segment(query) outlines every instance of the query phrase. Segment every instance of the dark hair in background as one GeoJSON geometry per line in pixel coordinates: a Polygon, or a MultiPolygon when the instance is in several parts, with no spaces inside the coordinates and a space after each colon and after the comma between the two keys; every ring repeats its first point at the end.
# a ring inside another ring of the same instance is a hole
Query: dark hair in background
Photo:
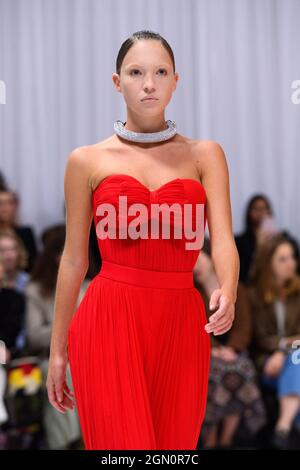
{"type": "Polygon", "coordinates": [[[259,200],[263,200],[265,203],[269,211],[270,215],[273,215],[273,210],[272,205],[270,201],[266,195],[258,193],[252,196],[247,205],[245,217],[246,232],[253,233],[253,229],[252,224],[250,213],[254,204],[259,200]]]}
{"type": "Polygon", "coordinates": [[[47,297],[54,293],[55,289],[59,265],[57,257],[61,255],[64,247],[66,232],[65,225],[57,225],[49,228],[44,231],[41,236],[43,244],[43,248],[41,253],[38,256],[33,267],[30,280],[35,281],[39,284],[41,295],[47,297]]]}
{"type": "Polygon", "coordinates": [[[283,244],[290,244],[296,261],[294,246],[290,239],[285,234],[280,233],[275,235],[265,242],[257,249],[254,260],[252,272],[250,276],[250,284],[256,287],[259,295],[264,302],[273,302],[279,297],[282,292],[285,296],[289,295],[300,290],[300,277],[296,271],[295,274],[292,278],[286,281],[281,292],[277,284],[275,282],[272,270],[272,259],[277,249],[283,244]]]}
{"type": "Polygon", "coordinates": [[[6,180],[3,173],[0,170],[0,191],[6,191],[8,190],[8,186],[6,182],[6,180]]]}
{"type": "Polygon", "coordinates": [[[121,66],[126,55],[130,48],[134,45],[136,41],[141,40],[156,40],[160,41],[170,55],[173,65],[173,70],[175,73],[175,60],[173,52],[171,47],[167,41],[158,33],[152,31],[146,30],[142,30],[134,33],[128,38],[123,42],[117,56],[116,63],[116,73],[120,75],[121,66]]]}

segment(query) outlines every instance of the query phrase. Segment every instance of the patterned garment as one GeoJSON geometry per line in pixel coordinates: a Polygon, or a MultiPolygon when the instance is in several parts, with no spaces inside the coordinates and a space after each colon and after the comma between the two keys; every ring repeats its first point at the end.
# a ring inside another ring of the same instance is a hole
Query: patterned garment
{"type": "Polygon", "coordinates": [[[266,414],[259,387],[257,383],[256,371],[252,362],[245,353],[240,353],[237,359],[233,362],[226,362],[218,358],[211,357],[210,375],[209,381],[208,400],[204,424],[204,428],[219,423],[228,415],[237,414],[241,415],[247,430],[251,435],[257,432],[266,422],[266,414]]]}

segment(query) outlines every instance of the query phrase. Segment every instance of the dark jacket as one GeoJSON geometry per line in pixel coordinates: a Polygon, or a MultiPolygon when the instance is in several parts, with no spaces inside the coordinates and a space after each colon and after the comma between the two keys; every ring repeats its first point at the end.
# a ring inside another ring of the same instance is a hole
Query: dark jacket
{"type": "Polygon", "coordinates": [[[25,298],[23,294],[13,289],[1,287],[0,290],[0,340],[4,341],[6,346],[10,351],[13,358],[17,355],[16,340],[24,324],[25,310],[26,305],[25,302],[25,298]]]}
{"type": "MultiPolygon", "coordinates": [[[[249,287],[249,297],[253,322],[253,342],[251,346],[252,354],[258,368],[262,370],[265,360],[274,352],[278,350],[280,337],[277,331],[277,322],[274,302],[265,303],[258,294],[255,287],[249,287]]],[[[285,333],[284,337],[300,337],[300,289],[288,295],[284,301],[285,311],[285,333]]]]}

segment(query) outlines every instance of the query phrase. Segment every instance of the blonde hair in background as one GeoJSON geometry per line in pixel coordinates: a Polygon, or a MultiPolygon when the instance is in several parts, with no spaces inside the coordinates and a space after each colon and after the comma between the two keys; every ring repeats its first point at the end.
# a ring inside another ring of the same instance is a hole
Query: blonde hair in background
{"type": "MultiPolygon", "coordinates": [[[[28,261],[28,255],[24,245],[22,241],[13,230],[9,228],[5,228],[0,230],[0,241],[2,237],[3,238],[9,238],[15,241],[18,254],[17,268],[22,270],[27,267],[28,261]]],[[[1,254],[0,256],[0,263],[1,261],[1,254]]]]}

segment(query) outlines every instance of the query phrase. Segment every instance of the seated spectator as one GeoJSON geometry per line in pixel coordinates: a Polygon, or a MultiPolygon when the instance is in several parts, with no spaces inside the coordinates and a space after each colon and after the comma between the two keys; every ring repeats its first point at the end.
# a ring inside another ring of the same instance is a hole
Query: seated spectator
{"type": "Polygon", "coordinates": [[[22,241],[12,229],[0,229],[0,256],[5,273],[6,281],[6,286],[15,289],[20,292],[24,292],[25,287],[28,281],[30,276],[25,270],[27,263],[27,255],[26,250],[22,241]]]}
{"type": "Polygon", "coordinates": [[[4,365],[12,359],[18,356],[19,351],[16,345],[17,338],[20,332],[23,323],[25,308],[25,302],[24,295],[11,288],[6,286],[5,272],[0,258],[0,330],[1,352],[0,375],[0,449],[6,449],[7,437],[6,430],[8,426],[9,416],[4,402],[4,398],[6,387],[7,377],[4,365]]]}
{"type": "MultiPolygon", "coordinates": [[[[37,259],[32,271],[32,277],[26,288],[27,301],[26,316],[26,321],[28,336],[28,342],[32,352],[40,357],[43,374],[43,385],[45,392],[45,405],[44,422],[47,442],[50,449],[65,449],[73,443],[81,438],[77,409],[71,410],[67,410],[65,414],[60,413],[50,405],[47,394],[46,388],[46,384],[52,325],[54,309],[55,294],[55,290],[60,259],[63,250],[65,238],[65,225],[60,226],[56,226],[55,230],[47,231],[47,235],[42,237],[44,241],[44,247],[37,259]]],[[[84,280],[82,284],[78,300],[80,302],[90,281],[84,280]]],[[[69,386],[73,385],[68,364],[66,373],[69,386]]]]}
{"type": "Polygon", "coordinates": [[[27,265],[24,269],[28,272],[32,270],[33,263],[37,253],[37,249],[35,237],[34,232],[32,228],[28,226],[22,226],[17,223],[17,212],[19,204],[19,199],[16,193],[10,190],[4,188],[0,189],[0,229],[4,229],[9,228],[13,229],[18,236],[22,241],[25,247],[26,251],[28,255],[28,261],[27,265]]]}
{"type": "Polygon", "coordinates": [[[22,329],[24,323],[25,307],[25,299],[23,294],[12,288],[7,286],[4,268],[0,258],[0,307],[1,305],[0,314],[0,340],[4,342],[7,352],[7,360],[14,358],[19,357],[20,352],[17,346],[17,339],[22,329]]]}
{"type": "MultiPolygon", "coordinates": [[[[249,356],[247,349],[251,341],[252,329],[247,290],[243,284],[239,282],[237,293],[237,299],[235,307],[235,319],[231,329],[223,335],[211,336],[211,360],[207,406],[202,433],[205,448],[230,448],[234,446],[234,439],[239,426],[243,424],[243,428],[247,431],[250,440],[266,422],[266,416],[264,406],[259,387],[255,368],[249,356]]],[[[209,310],[209,297],[200,285],[199,290],[204,301],[207,315],[214,313],[209,310]]]]}
{"type": "Polygon", "coordinates": [[[294,246],[288,238],[278,234],[268,241],[262,244],[256,255],[249,293],[254,329],[253,355],[264,385],[275,388],[279,401],[279,416],[274,430],[273,443],[276,447],[285,448],[289,447],[289,437],[292,426],[300,416],[300,367],[294,363],[293,358],[296,353],[293,347],[300,338],[300,278],[297,272],[297,265],[294,246]]]}
{"type": "MultiPolygon", "coordinates": [[[[245,283],[248,283],[251,273],[251,268],[254,258],[257,246],[272,232],[279,231],[275,224],[274,215],[271,203],[265,195],[261,194],[255,194],[250,200],[246,209],[245,224],[245,230],[240,234],[235,236],[235,240],[240,258],[240,275],[239,280],[245,283]]],[[[294,247],[296,259],[297,259],[297,271],[300,275],[300,253],[298,243],[287,231],[280,231],[283,235],[290,239],[294,247]]]]}
{"type": "MultiPolygon", "coordinates": [[[[19,292],[23,293],[29,280],[29,274],[24,270],[27,264],[27,254],[24,246],[21,240],[12,229],[2,229],[0,232],[0,258],[4,268],[7,287],[14,289],[19,292]]],[[[26,336],[25,325],[23,325],[17,340],[17,346],[20,350],[25,347],[26,336]]]]}

